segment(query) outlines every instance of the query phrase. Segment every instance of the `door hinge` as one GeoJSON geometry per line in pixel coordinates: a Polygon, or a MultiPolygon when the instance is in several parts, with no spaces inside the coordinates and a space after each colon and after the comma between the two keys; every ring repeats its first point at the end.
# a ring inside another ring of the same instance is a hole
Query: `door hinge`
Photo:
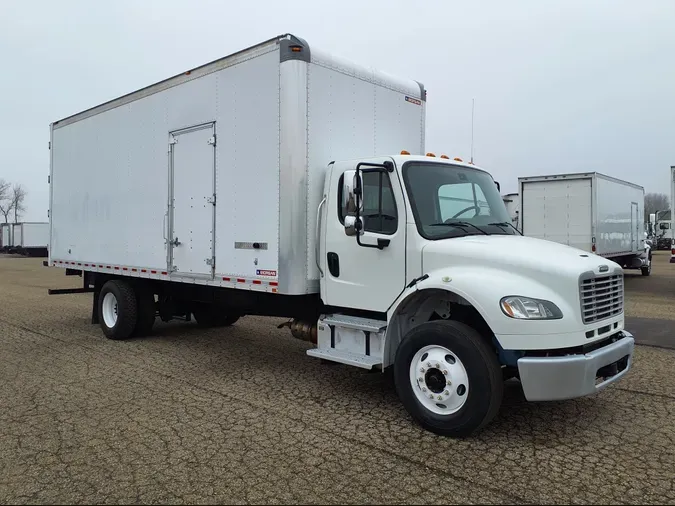
{"type": "Polygon", "coordinates": [[[209,258],[205,259],[205,263],[210,266],[213,267],[215,267],[215,257],[211,257],[213,258],[209,258]]]}
{"type": "Polygon", "coordinates": [[[211,145],[216,145],[216,135],[214,134],[210,139],[209,137],[208,144],[211,145]]]}
{"type": "Polygon", "coordinates": [[[177,143],[178,141],[176,137],[172,136],[171,136],[169,141],[169,145],[173,145],[177,143]]]}
{"type": "Polygon", "coordinates": [[[213,204],[215,207],[216,203],[216,196],[215,194],[206,198],[207,203],[213,204]]]}

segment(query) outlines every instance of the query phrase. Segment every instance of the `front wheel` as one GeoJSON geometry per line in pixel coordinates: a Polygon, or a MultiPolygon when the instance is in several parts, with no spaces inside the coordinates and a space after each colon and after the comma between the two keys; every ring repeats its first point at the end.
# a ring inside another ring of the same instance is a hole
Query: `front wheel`
{"type": "Polygon", "coordinates": [[[501,368],[493,351],[474,329],[460,322],[442,320],[425,323],[414,328],[405,336],[397,351],[394,366],[394,374],[396,389],[401,400],[408,413],[427,430],[443,436],[465,437],[487,425],[498,412],[503,397],[503,381],[501,368]]]}
{"type": "Polygon", "coordinates": [[[645,266],[641,267],[641,274],[644,276],[648,276],[651,274],[652,264],[652,259],[650,255],[649,257],[647,266],[645,266]]]}

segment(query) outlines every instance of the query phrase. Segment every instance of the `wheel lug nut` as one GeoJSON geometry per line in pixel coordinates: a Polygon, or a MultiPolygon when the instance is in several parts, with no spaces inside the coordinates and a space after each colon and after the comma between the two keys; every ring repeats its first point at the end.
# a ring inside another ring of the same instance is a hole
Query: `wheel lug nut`
{"type": "Polygon", "coordinates": [[[422,391],[425,392],[428,390],[424,387],[422,387],[422,391]]]}
{"type": "Polygon", "coordinates": [[[432,366],[431,362],[428,362],[427,365],[427,367],[431,368],[432,366]]]}
{"type": "Polygon", "coordinates": [[[448,371],[446,370],[444,370],[442,371],[444,375],[447,375],[448,373],[448,371]]]}
{"type": "Polygon", "coordinates": [[[445,396],[449,395],[449,391],[447,390],[445,390],[444,393],[444,395],[447,395],[445,396]]]}
{"type": "Polygon", "coordinates": [[[440,365],[441,364],[437,363],[436,362],[435,367],[440,369],[440,365]]]}
{"type": "Polygon", "coordinates": [[[434,398],[433,394],[430,394],[429,398],[430,396],[430,399],[434,399],[434,398]]]}
{"type": "Polygon", "coordinates": [[[442,396],[439,395],[437,398],[438,400],[442,400],[442,396]]]}
{"type": "Polygon", "coordinates": [[[425,371],[424,367],[423,369],[422,367],[420,370],[421,373],[424,373],[425,371]]]}

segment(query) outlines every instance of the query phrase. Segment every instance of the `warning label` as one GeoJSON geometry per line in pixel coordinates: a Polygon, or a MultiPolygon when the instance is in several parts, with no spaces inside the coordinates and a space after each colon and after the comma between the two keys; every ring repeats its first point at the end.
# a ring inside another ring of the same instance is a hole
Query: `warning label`
{"type": "Polygon", "coordinates": [[[260,269],[256,270],[256,275],[261,276],[269,276],[276,277],[277,275],[277,271],[275,270],[265,270],[260,269]]]}

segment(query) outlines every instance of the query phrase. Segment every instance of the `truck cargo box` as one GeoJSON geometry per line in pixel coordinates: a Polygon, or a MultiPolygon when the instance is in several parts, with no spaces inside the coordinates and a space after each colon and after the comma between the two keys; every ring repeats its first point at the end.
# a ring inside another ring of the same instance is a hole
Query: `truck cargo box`
{"type": "Polygon", "coordinates": [[[51,124],[50,235],[49,265],[209,285],[292,294],[314,293],[319,290],[315,251],[317,209],[322,199],[325,168],[333,160],[397,153],[404,149],[414,154],[424,154],[425,90],[417,81],[400,79],[330,56],[292,35],[283,35],[51,124]]]}
{"type": "Polygon", "coordinates": [[[0,251],[6,251],[11,245],[11,224],[7,223],[2,223],[0,226],[0,251]]]}
{"type": "Polygon", "coordinates": [[[644,187],[595,172],[519,178],[521,226],[524,235],[553,241],[571,246],[609,258],[640,254],[644,249],[644,187]]]}

